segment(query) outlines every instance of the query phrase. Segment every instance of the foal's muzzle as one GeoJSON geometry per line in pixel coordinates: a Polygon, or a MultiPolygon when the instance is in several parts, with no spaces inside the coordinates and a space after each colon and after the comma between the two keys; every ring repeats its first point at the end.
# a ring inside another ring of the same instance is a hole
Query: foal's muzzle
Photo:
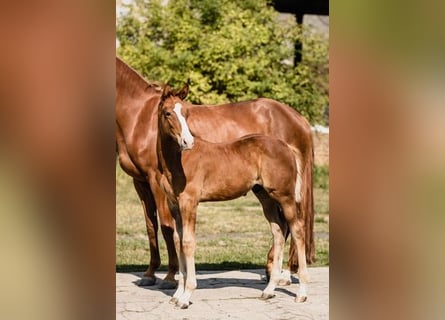
{"type": "Polygon", "coordinates": [[[192,138],[190,139],[181,139],[180,143],[180,147],[182,151],[187,150],[189,150],[193,148],[194,144],[194,139],[192,138]]]}

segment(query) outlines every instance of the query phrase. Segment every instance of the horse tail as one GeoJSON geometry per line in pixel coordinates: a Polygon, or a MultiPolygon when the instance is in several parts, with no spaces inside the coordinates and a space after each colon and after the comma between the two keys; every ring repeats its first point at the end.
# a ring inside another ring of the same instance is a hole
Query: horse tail
{"type": "Polygon", "coordinates": [[[305,214],[305,233],[306,259],[308,264],[315,262],[315,255],[314,226],[314,216],[313,185],[314,151],[312,137],[311,135],[311,140],[310,149],[308,150],[303,172],[302,198],[301,207],[305,214]]]}

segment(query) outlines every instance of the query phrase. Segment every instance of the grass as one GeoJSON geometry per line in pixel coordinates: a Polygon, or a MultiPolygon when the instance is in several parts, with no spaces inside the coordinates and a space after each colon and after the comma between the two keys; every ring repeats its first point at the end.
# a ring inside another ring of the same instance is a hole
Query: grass
{"type": "MultiPolygon", "coordinates": [[[[272,238],[267,221],[263,215],[261,207],[254,195],[250,192],[247,196],[232,201],[200,203],[198,210],[197,224],[196,228],[197,244],[195,259],[197,270],[259,268],[264,268],[267,253],[272,243],[272,238]]],[[[133,186],[131,178],[124,173],[118,165],[116,169],[116,261],[117,271],[145,271],[150,255],[142,207],[133,186]]],[[[314,266],[329,265],[329,221],[328,168],[315,169],[316,179],[314,193],[316,214],[314,227],[316,243],[316,255],[317,261],[314,266]]],[[[168,261],[165,243],[159,230],[159,240],[162,264],[161,269],[165,271],[168,261]]],[[[289,244],[288,240],[285,251],[287,255],[289,244]]]]}

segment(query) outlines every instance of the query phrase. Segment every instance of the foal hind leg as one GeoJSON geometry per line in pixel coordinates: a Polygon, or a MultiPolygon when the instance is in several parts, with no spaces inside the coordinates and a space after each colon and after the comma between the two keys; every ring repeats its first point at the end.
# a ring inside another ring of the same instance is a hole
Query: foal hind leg
{"type": "Polygon", "coordinates": [[[307,300],[307,288],[309,281],[309,277],[307,268],[305,248],[305,222],[302,215],[298,216],[297,211],[297,204],[293,201],[288,201],[281,203],[284,213],[286,219],[289,226],[292,237],[296,245],[299,266],[298,273],[300,283],[299,288],[295,301],[298,302],[303,302],[307,300]]]}
{"type": "Polygon", "coordinates": [[[149,266],[139,283],[140,286],[149,286],[154,285],[156,281],[155,273],[161,264],[160,258],[157,233],[158,229],[158,223],[156,215],[156,205],[149,184],[145,182],[133,179],[133,183],[136,191],[141,201],[142,206],[143,206],[150,251],[150,261],[149,266]]]}
{"type": "Polygon", "coordinates": [[[283,258],[283,254],[285,238],[284,237],[286,230],[286,225],[280,215],[278,203],[270,197],[268,193],[262,187],[257,185],[252,189],[261,204],[263,208],[263,212],[267,220],[269,221],[273,238],[273,245],[268,254],[268,259],[266,267],[266,273],[268,284],[262,294],[261,298],[266,299],[272,298],[274,295],[274,291],[280,280],[281,276],[281,269],[283,258]]]}
{"type": "MultiPolygon", "coordinates": [[[[256,184],[252,189],[253,193],[257,198],[262,206],[264,214],[267,220],[267,213],[273,215],[278,209],[278,205],[274,200],[270,198],[268,194],[264,189],[264,188],[256,184]]],[[[274,246],[272,245],[269,251],[267,256],[266,269],[266,277],[268,283],[269,281],[271,272],[272,272],[274,252],[274,246]]]]}
{"type": "MultiPolygon", "coordinates": [[[[294,246],[294,243],[291,236],[290,244],[289,259],[286,269],[282,268],[281,276],[280,280],[278,284],[280,286],[287,286],[291,285],[292,281],[291,277],[291,273],[293,270],[291,268],[290,262],[292,258],[291,252],[290,252],[294,246]]],[[[289,229],[288,225],[283,216],[281,208],[280,209],[280,217],[284,219],[284,227],[285,231],[282,232],[285,234],[285,242],[286,242],[290,232],[289,229]]]]}
{"type": "Polygon", "coordinates": [[[271,298],[275,296],[274,291],[279,282],[281,278],[281,268],[283,256],[284,244],[284,236],[283,231],[278,220],[275,215],[275,217],[268,217],[270,223],[271,231],[273,235],[273,244],[274,250],[272,268],[270,275],[270,279],[267,286],[264,290],[262,294],[261,298],[266,299],[271,298]]]}
{"type": "MultiPolygon", "coordinates": [[[[264,188],[258,185],[255,185],[252,190],[255,195],[258,199],[262,206],[265,217],[269,220],[267,217],[279,217],[279,225],[282,230],[283,234],[287,234],[287,224],[281,212],[281,209],[276,201],[272,199],[264,188]]],[[[271,274],[273,267],[274,257],[275,253],[274,249],[274,245],[272,245],[269,251],[267,256],[266,271],[266,279],[269,284],[271,274]]],[[[278,285],[291,285],[290,273],[286,270],[284,270],[279,281],[278,285]]],[[[282,264],[282,255],[279,262],[280,268],[282,264]]]]}

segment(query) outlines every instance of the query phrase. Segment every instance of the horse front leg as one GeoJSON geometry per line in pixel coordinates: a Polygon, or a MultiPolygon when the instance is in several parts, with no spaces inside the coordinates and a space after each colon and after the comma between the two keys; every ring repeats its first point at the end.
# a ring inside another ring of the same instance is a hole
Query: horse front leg
{"type": "Polygon", "coordinates": [[[156,215],[156,206],[152,192],[149,184],[143,181],[139,181],[133,178],[133,183],[136,191],[141,201],[144,211],[144,215],[146,223],[146,228],[149,242],[150,254],[150,262],[148,268],[139,282],[138,285],[143,286],[153,286],[156,282],[155,272],[159,267],[161,262],[160,258],[157,233],[158,231],[158,223],[156,215]]]}
{"type": "Polygon", "coordinates": [[[167,203],[167,198],[165,193],[161,189],[159,185],[156,180],[152,180],[150,183],[153,187],[153,194],[156,201],[158,211],[159,221],[160,221],[162,234],[166,243],[167,250],[169,259],[168,260],[168,272],[160,286],[160,289],[175,289],[177,285],[177,281],[175,280],[175,276],[178,271],[179,267],[178,256],[177,251],[175,247],[174,236],[175,222],[169,207],[167,203]]]}
{"type": "Polygon", "coordinates": [[[161,289],[174,289],[177,285],[177,281],[175,280],[175,276],[179,269],[178,252],[174,239],[175,222],[172,216],[172,214],[167,204],[167,200],[164,194],[161,197],[162,204],[158,208],[159,215],[161,222],[161,230],[164,238],[166,242],[167,251],[169,260],[168,261],[168,271],[166,276],[160,286],[161,289]]]}

